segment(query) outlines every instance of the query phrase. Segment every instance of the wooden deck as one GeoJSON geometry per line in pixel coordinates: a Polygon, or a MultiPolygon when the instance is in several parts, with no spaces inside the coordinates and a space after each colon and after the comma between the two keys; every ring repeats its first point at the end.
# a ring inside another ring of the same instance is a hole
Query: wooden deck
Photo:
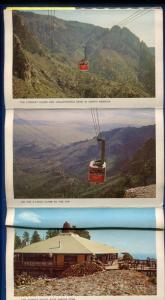
{"type": "Polygon", "coordinates": [[[125,261],[123,260],[119,261],[119,269],[133,270],[135,271],[142,272],[149,276],[155,275],[157,270],[157,265],[156,260],[141,260],[135,259],[131,261],[125,261]]]}
{"type": "Polygon", "coordinates": [[[111,264],[109,264],[105,266],[105,268],[107,271],[110,270],[120,270],[124,269],[129,270],[134,270],[140,272],[142,272],[147,275],[150,276],[154,275],[155,277],[157,270],[157,266],[156,261],[138,260],[129,261],[129,262],[121,260],[116,260],[111,264]]]}

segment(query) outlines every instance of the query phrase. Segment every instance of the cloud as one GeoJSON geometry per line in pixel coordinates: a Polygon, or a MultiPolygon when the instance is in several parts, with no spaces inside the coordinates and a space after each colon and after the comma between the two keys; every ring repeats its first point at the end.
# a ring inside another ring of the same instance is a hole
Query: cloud
{"type": "Polygon", "coordinates": [[[42,221],[41,217],[35,213],[30,211],[26,211],[21,213],[18,215],[18,220],[20,221],[24,221],[30,223],[40,224],[42,221]]]}

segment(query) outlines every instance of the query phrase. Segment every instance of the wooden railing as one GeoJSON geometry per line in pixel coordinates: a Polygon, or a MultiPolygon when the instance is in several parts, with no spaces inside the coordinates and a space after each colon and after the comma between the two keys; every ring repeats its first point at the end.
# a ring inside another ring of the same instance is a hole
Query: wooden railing
{"type": "MultiPolygon", "coordinates": [[[[22,265],[23,266],[57,266],[57,263],[53,261],[19,261],[15,260],[15,262],[14,262],[17,267],[17,265],[20,266],[22,265]]],[[[76,264],[76,262],[68,261],[69,262],[64,262],[62,265],[68,266],[74,264],[76,264]]]]}
{"type": "Polygon", "coordinates": [[[138,260],[129,260],[131,261],[124,260],[120,260],[119,263],[119,267],[120,269],[124,269],[126,268],[130,270],[131,269],[140,271],[145,270],[143,271],[151,270],[156,271],[157,267],[157,263],[156,261],[138,260]]]}
{"type": "Polygon", "coordinates": [[[57,265],[56,262],[50,261],[16,261],[14,262],[15,266],[33,266],[31,267],[40,266],[49,267],[53,266],[52,267],[57,265]]]}

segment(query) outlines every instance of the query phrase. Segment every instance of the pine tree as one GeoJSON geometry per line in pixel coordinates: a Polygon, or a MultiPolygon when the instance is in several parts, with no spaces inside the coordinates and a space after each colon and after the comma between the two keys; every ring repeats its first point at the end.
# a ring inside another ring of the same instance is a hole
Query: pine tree
{"type": "Polygon", "coordinates": [[[79,236],[90,240],[90,238],[91,238],[88,230],[82,229],[77,229],[76,226],[73,226],[73,232],[79,235],[79,236]]]}
{"type": "Polygon", "coordinates": [[[22,247],[22,242],[20,236],[15,233],[15,238],[14,245],[14,249],[18,249],[22,247]]]}
{"type": "Polygon", "coordinates": [[[28,232],[26,230],[23,234],[22,239],[22,247],[27,246],[25,245],[29,244],[30,240],[30,237],[28,232]]]}
{"type": "Polygon", "coordinates": [[[29,243],[30,239],[29,233],[26,231],[23,233],[23,240],[27,243],[29,243]]]}
{"type": "Polygon", "coordinates": [[[41,241],[41,238],[38,232],[38,231],[35,230],[31,238],[30,243],[31,244],[41,241]]]}
{"type": "Polygon", "coordinates": [[[45,239],[47,239],[57,236],[59,234],[59,230],[57,229],[51,230],[53,229],[48,229],[50,230],[47,230],[45,239]]]}

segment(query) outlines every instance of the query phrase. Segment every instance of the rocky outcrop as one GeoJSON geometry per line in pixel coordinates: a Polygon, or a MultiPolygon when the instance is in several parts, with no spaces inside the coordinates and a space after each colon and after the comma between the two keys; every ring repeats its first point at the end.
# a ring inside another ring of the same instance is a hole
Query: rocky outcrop
{"type": "Polygon", "coordinates": [[[144,186],[133,188],[131,188],[127,190],[126,191],[124,195],[124,198],[155,198],[156,196],[156,185],[154,184],[152,185],[144,186]]]}
{"type": "Polygon", "coordinates": [[[14,54],[14,58],[13,71],[14,75],[21,79],[26,80],[30,80],[31,76],[31,68],[29,60],[24,51],[22,47],[21,42],[17,35],[14,35],[14,46],[13,50],[14,54]]]}

